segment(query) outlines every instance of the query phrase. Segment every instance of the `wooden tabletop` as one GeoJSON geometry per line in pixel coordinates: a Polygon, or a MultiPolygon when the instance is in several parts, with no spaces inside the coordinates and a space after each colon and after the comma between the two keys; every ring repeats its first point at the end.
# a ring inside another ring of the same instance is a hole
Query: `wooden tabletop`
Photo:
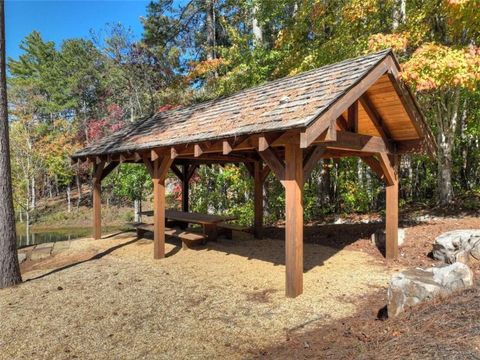
{"type": "MultiPolygon", "coordinates": [[[[190,223],[203,224],[214,224],[225,221],[235,220],[237,218],[233,216],[223,216],[190,212],[185,212],[174,210],[166,210],[165,215],[167,219],[190,223]]],[[[148,216],[153,216],[153,211],[146,211],[141,214],[148,216]]]]}

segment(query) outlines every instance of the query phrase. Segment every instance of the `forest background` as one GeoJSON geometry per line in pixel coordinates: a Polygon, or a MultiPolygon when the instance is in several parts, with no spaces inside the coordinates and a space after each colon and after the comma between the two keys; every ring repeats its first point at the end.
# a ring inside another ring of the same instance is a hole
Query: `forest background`
{"type": "MultiPolygon", "coordinates": [[[[117,24],[93,32],[90,38],[68,39],[59,44],[44,40],[39,32],[32,32],[21,42],[22,56],[8,61],[10,129],[15,208],[17,219],[30,225],[42,214],[37,205],[43,199],[64,196],[67,212],[74,213],[82,206],[90,206],[91,199],[85,185],[90,186],[91,170],[87,165],[71,164],[69,156],[75,151],[120,129],[128,123],[161,111],[229,94],[271,80],[386,48],[392,48],[401,64],[403,79],[415,92],[427,120],[436,136],[437,154],[434,158],[409,155],[401,158],[400,206],[439,207],[445,209],[456,204],[466,208],[478,208],[480,189],[480,3],[476,0],[194,0],[180,3],[169,0],[156,0],[147,5],[142,38],[137,41],[129,29],[117,24]],[[72,190],[77,194],[72,202],[72,190]]],[[[306,182],[304,197],[305,219],[312,220],[334,214],[378,212],[384,207],[384,187],[359,159],[352,158],[336,161],[322,160],[306,182]]],[[[244,166],[213,166],[201,166],[192,180],[190,199],[192,211],[237,215],[241,223],[248,224],[253,220],[253,182],[244,166]]],[[[142,165],[123,164],[104,181],[103,200],[113,206],[132,206],[132,218],[151,194],[151,179],[142,165]]],[[[272,223],[284,217],[284,195],[280,183],[270,174],[264,186],[266,223],[272,223]]],[[[170,174],[170,206],[180,206],[180,183],[170,174]]]]}

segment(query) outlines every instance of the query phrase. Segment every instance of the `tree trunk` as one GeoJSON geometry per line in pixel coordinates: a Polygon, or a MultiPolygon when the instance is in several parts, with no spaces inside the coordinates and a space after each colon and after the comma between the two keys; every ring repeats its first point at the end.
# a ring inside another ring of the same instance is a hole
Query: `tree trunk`
{"type": "Polygon", "coordinates": [[[33,176],[32,175],[30,183],[31,187],[31,206],[32,210],[34,210],[36,206],[36,188],[35,177],[33,176]]]}
{"type": "Polygon", "coordinates": [[[5,50],[5,29],[4,0],[0,0],[0,288],[8,287],[22,282],[19,266],[16,241],[16,234],[13,203],[10,160],[9,143],[8,115],[7,100],[6,75],[5,50]]]}
{"type": "Polygon", "coordinates": [[[392,23],[393,30],[396,30],[399,26],[400,25],[405,23],[406,17],[406,0],[396,0],[394,7],[393,14],[393,25],[392,23]]]}
{"type": "Polygon", "coordinates": [[[211,60],[215,59],[215,26],[214,11],[213,0],[205,0],[205,9],[206,15],[205,22],[207,38],[207,49],[206,54],[207,60],[211,60]]]}
{"type": "Polygon", "coordinates": [[[140,221],[139,217],[140,209],[139,202],[141,202],[137,199],[135,199],[134,202],[134,221],[135,223],[139,223],[140,221]]]}
{"type": "Polygon", "coordinates": [[[257,17],[258,9],[256,4],[254,4],[252,10],[252,31],[254,43],[254,46],[262,46],[263,44],[263,31],[261,27],[258,22],[257,17]]]}
{"type": "Polygon", "coordinates": [[[452,148],[451,144],[440,137],[438,144],[438,179],[439,197],[439,201],[440,205],[447,205],[452,202],[453,198],[452,173],[453,160],[452,159],[452,148]]]}
{"type": "Polygon", "coordinates": [[[81,203],[82,197],[82,191],[80,179],[78,172],[75,177],[76,181],[77,191],[78,196],[77,199],[77,209],[78,209],[81,203]]]}
{"type": "Polygon", "coordinates": [[[439,127],[437,138],[437,148],[438,154],[437,158],[438,172],[438,182],[439,204],[443,206],[450,204],[453,200],[452,170],[453,166],[453,149],[456,129],[458,124],[460,101],[460,89],[453,89],[455,90],[443,92],[441,99],[437,104],[437,116],[436,120],[439,127]]]}

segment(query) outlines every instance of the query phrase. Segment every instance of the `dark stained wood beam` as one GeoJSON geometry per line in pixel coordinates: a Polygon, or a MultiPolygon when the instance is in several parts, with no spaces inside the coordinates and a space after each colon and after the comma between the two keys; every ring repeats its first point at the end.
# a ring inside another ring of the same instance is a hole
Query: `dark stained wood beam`
{"type": "Polygon", "coordinates": [[[285,166],[283,162],[278,156],[272,148],[269,148],[264,151],[260,152],[261,151],[258,152],[260,156],[270,169],[277,177],[281,182],[284,178],[285,176],[285,166]]]}
{"type": "Polygon", "coordinates": [[[119,162],[115,161],[111,161],[103,170],[100,179],[100,181],[103,181],[119,164],[119,162]]]}
{"type": "Polygon", "coordinates": [[[136,162],[138,162],[142,160],[143,158],[141,153],[139,152],[135,152],[133,156],[133,160],[136,162]]]}
{"type": "Polygon", "coordinates": [[[313,169],[324,154],[326,150],[324,147],[320,146],[316,146],[312,152],[304,159],[303,164],[304,178],[306,181],[309,177],[313,169]]]}
{"type": "Polygon", "coordinates": [[[385,178],[382,167],[381,168],[380,162],[373,156],[369,156],[371,157],[363,157],[361,158],[363,162],[367,164],[370,168],[381,180],[385,180],[385,178]]]}
{"type": "Polygon", "coordinates": [[[246,163],[244,164],[246,168],[250,175],[250,176],[254,177],[255,175],[254,170],[255,172],[254,167],[254,163],[246,163]]]}
{"type": "Polygon", "coordinates": [[[337,124],[340,130],[345,131],[351,131],[351,130],[347,121],[342,114],[341,114],[337,120],[337,124]]]}
{"type": "Polygon", "coordinates": [[[172,171],[177,177],[181,182],[182,180],[183,182],[184,178],[182,171],[174,164],[172,164],[170,169],[172,170],[172,171]]]}
{"type": "Polygon", "coordinates": [[[151,177],[153,177],[154,173],[153,162],[149,159],[147,155],[144,155],[142,158],[143,162],[145,165],[151,177]]]}
{"type": "Polygon", "coordinates": [[[268,166],[264,166],[263,170],[262,171],[262,182],[264,183],[270,172],[270,168],[268,166]]]}
{"type": "Polygon", "coordinates": [[[364,152],[381,153],[392,153],[393,151],[391,145],[387,143],[380,137],[365,135],[358,134],[350,132],[343,131],[339,131],[337,134],[337,141],[317,140],[314,144],[322,144],[326,147],[330,149],[338,149],[358,151],[364,152]]]}
{"type": "Polygon", "coordinates": [[[348,131],[351,131],[357,133],[359,128],[358,124],[359,116],[359,110],[358,101],[356,101],[351,105],[349,107],[347,113],[347,127],[348,131]]]}
{"type": "Polygon", "coordinates": [[[198,168],[198,164],[191,164],[188,169],[187,176],[187,180],[189,181],[194,174],[196,169],[198,168]]]}
{"type": "Polygon", "coordinates": [[[383,172],[385,180],[388,186],[394,185],[397,177],[395,172],[395,168],[387,154],[383,152],[378,154],[378,160],[383,172]]]}
{"type": "MultiPolygon", "coordinates": [[[[182,186],[182,211],[187,212],[189,211],[189,181],[190,179],[188,175],[189,175],[189,168],[194,166],[185,164],[182,168],[181,176],[182,186]]],[[[172,168],[176,168],[176,166],[172,166],[172,168]]]]}
{"type": "Polygon", "coordinates": [[[257,239],[261,239],[263,234],[263,186],[264,182],[263,171],[263,164],[260,160],[254,163],[254,172],[253,176],[254,180],[254,237],[257,239]]]}
{"type": "Polygon", "coordinates": [[[93,197],[92,201],[93,209],[93,239],[101,239],[101,180],[103,171],[105,166],[105,162],[101,160],[100,164],[94,163],[93,170],[93,179],[92,192],[93,197]]]}

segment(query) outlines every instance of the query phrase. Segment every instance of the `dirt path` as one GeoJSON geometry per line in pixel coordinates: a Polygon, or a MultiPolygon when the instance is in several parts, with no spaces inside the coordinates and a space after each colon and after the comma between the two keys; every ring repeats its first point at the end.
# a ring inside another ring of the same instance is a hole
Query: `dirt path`
{"type": "Polygon", "coordinates": [[[73,241],[68,250],[33,266],[26,267],[25,283],[16,288],[0,290],[0,306],[2,314],[2,330],[0,334],[0,359],[21,359],[44,358],[52,359],[173,358],[242,358],[286,339],[295,334],[352,314],[357,310],[355,303],[387,284],[388,272],[379,259],[360,251],[340,250],[314,244],[305,244],[305,258],[304,295],[296,299],[285,299],[284,294],[284,249],[282,240],[242,241],[219,241],[200,251],[180,251],[172,244],[167,245],[168,257],[160,262],[152,260],[152,244],[150,240],[134,241],[131,233],[100,241],[86,240],[73,241]]]}

